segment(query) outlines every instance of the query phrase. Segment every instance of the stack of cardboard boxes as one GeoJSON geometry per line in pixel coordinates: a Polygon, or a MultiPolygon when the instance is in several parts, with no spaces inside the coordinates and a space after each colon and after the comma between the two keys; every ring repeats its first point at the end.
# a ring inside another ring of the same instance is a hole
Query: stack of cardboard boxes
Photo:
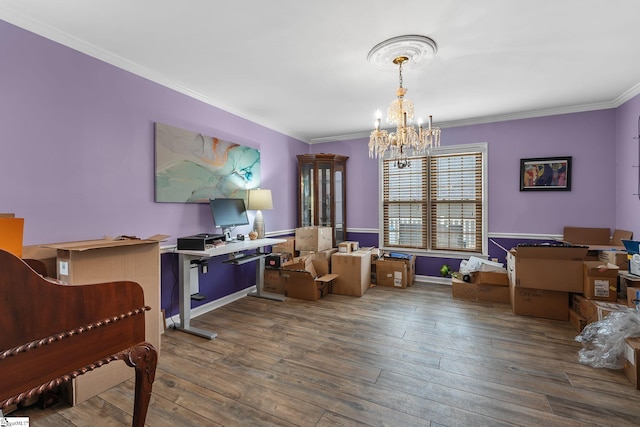
{"type": "Polygon", "coordinates": [[[339,243],[337,248],[332,247],[332,231],[330,227],[314,226],[297,228],[294,237],[288,238],[286,243],[273,246],[271,255],[266,259],[264,275],[264,292],[279,293],[296,299],[317,300],[330,293],[339,295],[362,296],[374,284],[399,288],[405,288],[412,285],[415,275],[415,256],[411,255],[403,257],[379,257],[375,248],[360,248],[359,242],[347,241],[339,243]]]}
{"type": "Polygon", "coordinates": [[[630,237],[632,233],[622,230],[615,230],[612,239],[609,228],[591,228],[566,226],[564,230],[562,243],[543,245],[520,245],[507,253],[507,263],[510,285],[510,296],[513,313],[518,314],[560,320],[569,320],[579,331],[587,324],[600,318],[618,307],[618,275],[620,268],[626,265],[626,254],[620,240],[630,237]]]}
{"type": "Polygon", "coordinates": [[[312,226],[295,229],[295,237],[289,238],[286,243],[274,246],[272,251],[290,254],[291,259],[282,262],[279,268],[269,268],[268,261],[264,279],[264,290],[268,292],[282,293],[291,298],[310,300],[318,300],[329,293],[346,295],[361,296],[367,291],[371,284],[371,248],[360,249],[357,242],[341,242],[338,248],[332,248],[332,231],[331,227],[312,226]]]}
{"type": "Polygon", "coordinates": [[[577,247],[558,244],[559,245],[536,246],[519,245],[516,249],[512,249],[507,256],[507,265],[510,282],[510,299],[512,310],[514,314],[538,317],[565,321],[569,319],[569,293],[573,292],[578,293],[583,293],[583,262],[587,252],[587,247],[577,247]]]}
{"type": "Polygon", "coordinates": [[[479,271],[468,276],[466,281],[453,277],[452,282],[452,294],[454,298],[510,303],[512,310],[515,314],[565,321],[569,320],[579,328],[599,318],[617,307],[619,265],[626,263],[626,253],[622,250],[621,239],[631,236],[629,232],[617,229],[614,233],[614,240],[610,240],[610,230],[606,228],[565,227],[562,243],[543,245],[521,245],[507,252],[507,270],[496,269],[492,272],[479,271]]]}

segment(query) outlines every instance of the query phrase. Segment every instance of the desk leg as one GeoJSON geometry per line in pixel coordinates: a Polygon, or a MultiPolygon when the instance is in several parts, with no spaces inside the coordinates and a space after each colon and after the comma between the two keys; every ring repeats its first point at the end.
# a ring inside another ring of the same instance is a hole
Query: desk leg
{"type": "Polygon", "coordinates": [[[283,295],[268,293],[263,293],[264,276],[265,258],[261,256],[256,262],[256,291],[248,293],[248,296],[252,296],[262,298],[274,300],[282,302],[287,298],[283,295]]]}
{"type": "Polygon", "coordinates": [[[190,325],[191,315],[191,299],[190,290],[191,260],[196,258],[183,254],[179,254],[179,258],[178,262],[179,266],[179,300],[180,324],[176,325],[176,329],[198,336],[209,339],[214,339],[217,335],[217,333],[197,328],[190,325]]]}

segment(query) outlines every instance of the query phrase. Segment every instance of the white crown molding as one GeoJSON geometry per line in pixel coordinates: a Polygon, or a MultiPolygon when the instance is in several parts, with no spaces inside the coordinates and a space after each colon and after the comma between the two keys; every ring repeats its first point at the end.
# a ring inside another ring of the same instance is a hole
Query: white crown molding
{"type": "Polygon", "coordinates": [[[541,234],[519,233],[504,233],[488,232],[488,238],[514,239],[540,240],[561,240],[563,235],[545,234],[541,234]]]}
{"type": "MultiPolygon", "coordinates": [[[[526,111],[499,115],[479,117],[445,122],[438,122],[438,125],[441,129],[499,122],[567,114],[610,109],[616,108],[640,93],[640,83],[628,90],[614,100],[607,102],[598,103],[538,110],[526,111]]],[[[309,144],[323,143],[365,138],[369,138],[370,130],[358,133],[318,138],[314,138],[310,140],[309,144]]]]}
{"type": "MultiPolygon", "coordinates": [[[[236,111],[231,107],[162,74],[88,43],[39,21],[18,12],[6,5],[0,5],[0,19],[43,37],[134,74],[234,115],[306,143],[311,144],[342,141],[347,140],[365,138],[369,136],[370,131],[364,131],[355,133],[307,139],[287,129],[281,129],[278,125],[269,122],[260,117],[255,117],[236,111]]],[[[438,123],[439,128],[447,128],[556,115],[616,108],[640,93],[640,82],[611,101],[598,103],[522,112],[502,115],[488,116],[438,123]]]]}
{"type": "Polygon", "coordinates": [[[322,137],[320,138],[313,138],[308,142],[310,145],[314,144],[331,142],[335,142],[355,139],[368,138],[370,135],[370,131],[364,131],[362,132],[342,135],[322,137]]]}
{"type": "Polygon", "coordinates": [[[614,107],[612,108],[616,108],[628,101],[637,95],[640,94],[640,83],[639,83],[634,86],[626,91],[618,97],[613,101],[614,107]]]}
{"type": "Polygon", "coordinates": [[[163,74],[140,65],[134,62],[93,45],[52,27],[46,24],[19,13],[7,6],[0,6],[0,19],[82,53],[128,72],[146,79],[219,109],[303,142],[309,142],[304,138],[287,129],[279,129],[277,125],[266,121],[259,117],[250,116],[238,111],[223,103],[170,78],[163,74]]]}

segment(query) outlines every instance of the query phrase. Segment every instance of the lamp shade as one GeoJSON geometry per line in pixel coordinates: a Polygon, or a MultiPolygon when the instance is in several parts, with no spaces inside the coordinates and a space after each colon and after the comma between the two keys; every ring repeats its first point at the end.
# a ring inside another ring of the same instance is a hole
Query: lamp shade
{"type": "Polygon", "coordinates": [[[247,203],[247,210],[269,210],[273,209],[273,205],[272,201],[271,190],[265,189],[255,189],[251,190],[248,190],[247,203]]]}

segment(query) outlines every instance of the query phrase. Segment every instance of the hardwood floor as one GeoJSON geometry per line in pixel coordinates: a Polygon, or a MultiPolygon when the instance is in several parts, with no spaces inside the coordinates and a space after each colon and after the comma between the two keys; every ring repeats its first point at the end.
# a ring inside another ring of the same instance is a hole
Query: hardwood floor
{"type": "MultiPolygon", "coordinates": [[[[194,319],[194,326],[216,330],[218,337],[211,341],[170,329],[162,336],[162,349],[147,420],[148,426],[512,426],[640,425],[640,394],[620,371],[596,369],[577,363],[580,344],[573,340],[577,334],[568,323],[513,315],[508,305],[452,300],[449,285],[417,284],[408,289],[372,288],[362,298],[332,295],[315,302],[290,299],[284,302],[247,297],[194,319]]],[[[24,408],[11,416],[30,416],[31,426],[110,426],[131,424],[133,381],[128,381],[74,408],[59,403],[48,409],[24,408]]]]}

